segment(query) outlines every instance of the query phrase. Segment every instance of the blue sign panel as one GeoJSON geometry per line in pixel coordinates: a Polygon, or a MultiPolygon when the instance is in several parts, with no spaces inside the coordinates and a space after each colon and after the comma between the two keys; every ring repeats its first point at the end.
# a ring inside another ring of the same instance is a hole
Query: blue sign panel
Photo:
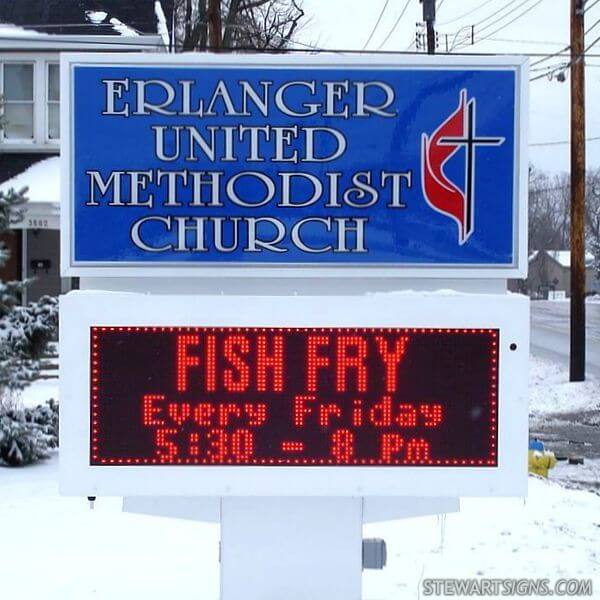
{"type": "Polygon", "coordinates": [[[403,268],[516,269],[518,265],[519,122],[520,72],[516,65],[422,66],[347,64],[295,64],[272,58],[265,64],[235,61],[201,64],[163,63],[147,56],[144,63],[127,59],[127,64],[73,63],[69,69],[71,91],[69,246],[70,266],[137,267],[260,266],[371,266],[403,268]]]}

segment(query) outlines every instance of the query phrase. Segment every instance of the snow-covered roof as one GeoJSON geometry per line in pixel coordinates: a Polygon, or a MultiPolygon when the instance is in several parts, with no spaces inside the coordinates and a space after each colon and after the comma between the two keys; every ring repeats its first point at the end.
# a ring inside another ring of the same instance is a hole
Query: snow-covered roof
{"type": "MultiPolygon", "coordinates": [[[[571,250],[561,250],[555,251],[551,250],[547,251],[548,255],[555,260],[562,266],[566,268],[570,268],[571,264],[571,250]]],[[[586,264],[590,263],[594,260],[594,256],[591,253],[587,252],[585,254],[585,260],[586,264]]]]}
{"type": "Polygon", "coordinates": [[[161,6],[155,6],[155,27],[159,33],[140,33],[135,29],[116,17],[112,17],[107,20],[108,13],[104,11],[88,11],[85,16],[86,21],[93,31],[74,25],[70,29],[78,33],[48,33],[6,22],[0,23],[0,49],[16,49],[30,51],[38,49],[49,50],[67,50],[74,51],[80,49],[113,50],[164,50],[169,38],[167,22],[161,6]],[[104,35],[109,33],[114,35],[104,35]]]}
{"type": "Polygon", "coordinates": [[[34,30],[28,29],[9,23],[0,23],[0,37],[5,38],[10,38],[35,37],[46,38],[50,36],[49,35],[34,30]]]}
{"type": "Polygon", "coordinates": [[[24,187],[28,187],[27,196],[30,203],[55,203],[58,205],[60,201],[60,159],[57,155],[43,160],[34,164],[21,173],[10,179],[0,184],[0,191],[5,192],[12,188],[18,191],[24,187]]]}
{"type": "MultiPolygon", "coordinates": [[[[71,35],[111,36],[115,37],[121,35],[130,36],[132,31],[138,32],[140,36],[162,34],[157,27],[157,13],[156,0],[13,0],[0,0],[0,22],[13,24],[24,28],[28,31],[35,31],[49,34],[70,36],[71,35]]],[[[174,4],[172,0],[163,3],[160,9],[165,16],[165,25],[171,21],[174,4]]]]}
{"type": "MultiPolygon", "coordinates": [[[[566,268],[570,268],[571,264],[571,250],[546,250],[542,252],[544,252],[551,258],[558,262],[562,267],[566,268]]],[[[592,263],[595,257],[590,253],[586,251],[585,258],[586,266],[592,263]]],[[[532,252],[529,256],[529,262],[531,262],[538,256],[539,252],[537,250],[532,252]]]]}
{"type": "MultiPolygon", "coordinates": [[[[36,38],[57,39],[62,36],[59,34],[50,34],[37,31],[31,28],[27,29],[23,27],[9,23],[0,23],[0,37],[5,38],[28,38],[32,37],[36,38]]],[[[107,24],[117,33],[121,36],[131,37],[141,35],[135,30],[115,17],[111,17],[107,24]]],[[[99,26],[104,22],[108,14],[103,11],[86,11],[85,15],[90,24],[99,26]]]]}
{"type": "MultiPolygon", "coordinates": [[[[0,49],[7,49],[31,52],[36,50],[71,51],[83,50],[112,51],[120,50],[163,51],[165,47],[164,41],[158,34],[102,36],[102,40],[96,35],[46,34],[13,26],[2,25],[4,29],[0,30],[0,49]],[[10,35],[4,35],[4,31],[9,31],[10,35]]],[[[113,23],[110,29],[116,28],[113,23]]]]}

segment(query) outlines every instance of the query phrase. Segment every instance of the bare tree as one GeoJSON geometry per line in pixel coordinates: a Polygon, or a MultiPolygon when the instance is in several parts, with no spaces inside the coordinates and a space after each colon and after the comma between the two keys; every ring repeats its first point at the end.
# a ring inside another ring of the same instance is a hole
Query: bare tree
{"type": "Polygon", "coordinates": [[[588,172],[587,182],[586,187],[587,191],[586,204],[586,224],[590,241],[600,241],[600,169],[596,169],[588,172]]]}
{"type": "Polygon", "coordinates": [[[569,189],[570,185],[568,176],[564,174],[552,176],[533,167],[530,172],[529,193],[529,250],[559,250],[568,248],[569,240],[569,189]]]}
{"type": "MultiPolygon", "coordinates": [[[[529,250],[565,250],[570,248],[569,230],[570,216],[570,176],[564,173],[552,176],[533,167],[530,171],[529,192],[529,250]]],[[[594,255],[596,267],[600,278],[600,169],[588,169],[586,177],[586,204],[585,208],[586,228],[586,249],[594,255]]]]}
{"type": "Polygon", "coordinates": [[[586,206],[586,245],[590,250],[594,257],[594,263],[597,279],[600,279],[600,169],[596,169],[592,171],[588,171],[586,206]]]}
{"type": "MultiPolygon", "coordinates": [[[[232,49],[284,50],[290,43],[305,21],[305,13],[302,7],[302,0],[220,0],[221,38],[221,49],[232,49]]],[[[175,28],[177,47],[185,51],[200,50],[209,48],[208,24],[210,16],[209,12],[210,0],[175,0],[175,28]]]]}

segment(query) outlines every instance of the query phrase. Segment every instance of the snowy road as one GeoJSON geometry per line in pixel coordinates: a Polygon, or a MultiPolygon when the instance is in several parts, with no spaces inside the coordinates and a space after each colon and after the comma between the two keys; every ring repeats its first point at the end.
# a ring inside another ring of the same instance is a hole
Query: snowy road
{"type": "MultiPolygon", "coordinates": [[[[569,301],[531,301],[531,352],[536,355],[555,360],[568,366],[569,348],[569,301]]],[[[587,302],[586,307],[586,331],[587,335],[586,358],[586,364],[589,373],[600,377],[600,302],[587,302]]]]}

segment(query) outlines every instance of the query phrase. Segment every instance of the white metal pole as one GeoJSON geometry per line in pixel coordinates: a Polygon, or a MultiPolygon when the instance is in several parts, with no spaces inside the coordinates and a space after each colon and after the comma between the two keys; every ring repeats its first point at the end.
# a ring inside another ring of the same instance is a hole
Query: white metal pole
{"type": "Polygon", "coordinates": [[[284,497],[226,497],[221,500],[221,600],[357,600],[361,598],[362,551],[362,498],[284,497]]]}

